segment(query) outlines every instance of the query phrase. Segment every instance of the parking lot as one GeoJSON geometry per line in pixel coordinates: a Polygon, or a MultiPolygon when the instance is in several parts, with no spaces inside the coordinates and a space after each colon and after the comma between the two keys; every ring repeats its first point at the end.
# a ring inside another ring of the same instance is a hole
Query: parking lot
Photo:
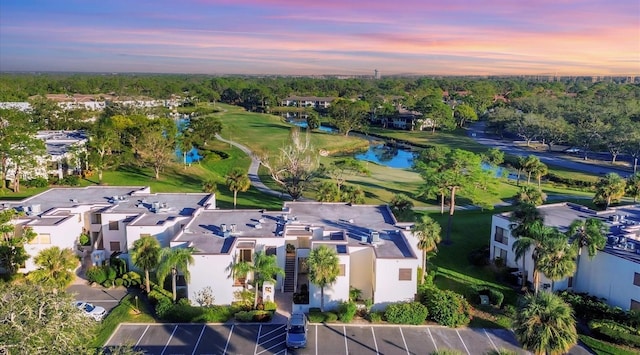
{"type": "Polygon", "coordinates": [[[266,324],[262,325],[250,324],[223,325],[199,324],[121,324],[107,342],[106,346],[123,345],[132,345],[148,354],[235,354],[252,355],[275,354],[427,354],[437,350],[450,349],[457,350],[464,354],[485,354],[493,350],[508,349],[524,354],[523,350],[519,348],[512,333],[503,329],[455,329],[421,326],[332,325],[314,324],[309,326],[307,348],[289,351],[285,345],[285,324],[266,324]]]}
{"type": "Polygon", "coordinates": [[[74,295],[74,299],[91,303],[97,306],[102,306],[109,312],[118,305],[122,298],[127,294],[127,290],[123,287],[110,289],[106,289],[102,287],[92,287],[84,283],[72,284],[67,288],[67,292],[74,295]]]}

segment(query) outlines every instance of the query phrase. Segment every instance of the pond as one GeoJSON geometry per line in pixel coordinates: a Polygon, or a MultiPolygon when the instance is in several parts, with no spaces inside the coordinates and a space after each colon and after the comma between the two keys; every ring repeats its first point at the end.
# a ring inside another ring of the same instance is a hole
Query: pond
{"type": "MultiPolygon", "coordinates": [[[[183,163],[189,164],[200,161],[203,157],[199,153],[196,147],[192,147],[187,153],[185,158],[180,148],[176,145],[175,154],[179,161],[183,163]]],[[[183,116],[178,119],[176,123],[179,132],[185,129],[189,124],[189,116],[183,116]]]]}
{"type": "MultiPolygon", "coordinates": [[[[280,114],[285,120],[286,122],[297,126],[304,129],[308,128],[307,120],[307,116],[305,113],[295,112],[288,112],[280,114]]],[[[332,133],[338,131],[330,126],[325,126],[321,124],[318,130],[324,132],[332,133]]]]}
{"type": "Polygon", "coordinates": [[[366,152],[356,154],[355,157],[358,160],[366,161],[393,168],[403,169],[412,168],[414,159],[416,153],[408,149],[395,147],[383,144],[372,144],[366,152]]]}

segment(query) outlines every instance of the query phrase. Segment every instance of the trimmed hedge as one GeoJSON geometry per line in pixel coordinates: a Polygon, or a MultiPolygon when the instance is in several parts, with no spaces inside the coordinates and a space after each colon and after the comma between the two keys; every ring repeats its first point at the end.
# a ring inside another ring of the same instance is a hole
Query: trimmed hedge
{"type": "Polygon", "coordinates": [[[357,311],[357,307],[355,303],[353,302],[344,302],[340,304],[338,312],[338,317],[340,321],[346,323],[350,323],[353,319],[354,318],[357,311]]]}
{"type": "Polygon", "coordinates": [[[563,300],[571,305],[574,310],[576,317],[581,318],[587,321],[596,320],[611,320],[624,325],[634,328],[640,328],[640,312],[627,312],[617,307],[612,307],[605,303],[604,300],[584,293],[576,293],[568,291],[563,291],[558,294],[563,300]]]}
{"type": "Polygon", "coordinates": [[[605,340],[607,340],[616,344],[622,344],[640,349],[640,330],[628,326],[622,325],[610,320],[596,320],[589,322],[589,329],[605,340]]]}
{"type": "Polygon", "coordinates": [[[409,324],[418,325],[423,324],[427,317],[428,313],[428,309],[422,304],[418,302],[401,302],[390,304],[385,311],[385,318],[389,323],[400,324],[409,324]]]}

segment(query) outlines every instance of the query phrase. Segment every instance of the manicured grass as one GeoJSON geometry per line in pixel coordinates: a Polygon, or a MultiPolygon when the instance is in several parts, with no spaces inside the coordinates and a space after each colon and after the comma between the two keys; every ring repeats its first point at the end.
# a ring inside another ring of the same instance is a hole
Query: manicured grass
{"type": "Polygon", "coordinates": [[[151,311],[145,302],[138,300],[139,314],[136,313],[136,305],[135,296],[132,294],[127,294],[122,300],[119,305],[114,308],[101,323],[99,327],[91,347],[100,348],[104,345],[119,324],[124,322],[139,323],[156,323],[151,311]]]}
{"type": "Polygon", "coordinates": [[[637,352],[623,348],[617,345],[602,341],[589,336],[583,334],[579,334],[579,340],[589,347],[595,354],[602,355],[632,355],[637,354],[637,352]]]}
{"type": "Polygon", "coordinates": [[[463,149],[478,153],[487,151],[488,147],[478,143],[467,135],[467,131],[462,129],[447,132],[439,131],[433,133],[430,131],[407,131],[401,130],[385,129],[378,127],[369,127],[368,132],[386,137],[405,141],[422,146],[450,146],[448,147],[463,149]]]}

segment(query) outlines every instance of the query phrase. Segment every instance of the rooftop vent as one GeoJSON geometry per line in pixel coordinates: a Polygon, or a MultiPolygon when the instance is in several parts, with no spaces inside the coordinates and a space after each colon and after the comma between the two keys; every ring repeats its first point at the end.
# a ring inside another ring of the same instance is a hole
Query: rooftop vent
{"type": "Polygon", "coordinates": [[[370,235],[371,237],[371,241],[372,243],[376,243],[380,242],[380,233],[377,231],[371,231],[370,235]]]}
{"type": "Polygon", "coordinates": [[[69,200],[71,201],[70,202],[74,203],[78,203],[78,200],[74,198],[73,198],[69,200]]]}
{"type": "Polygon", "coordinates": [[[267,221],[265,219],[261,217],[258,221],[258,222],[263,224],[264,223],[267,221]]]}
{"type": "Polygon", "coordinates": [[[354,219],[350,219],[347,221],[351,224],[355,223],[354,222],[354,219]]]}
{"type": "Polygon", "coordinates": [[[359,242],[364,243],[368,243],[368,237],[366,236],[361,236],[360,240],[361,238],[361,241],[359,242]]]}
{"type": "Polygon", "coordinates": [[[231,224],[230,227],[230,232],[235,233],[237,229],[237,225],[235,224],[231,224]]]}
{"type": "Polygon", "coordinates": [[[254,228],[258,229],[262,229],[263,228],[262,224],[258,222],[258,224],[257,222],[254,226],[254,228]]]}
{"type": "Polygon", "coordinates": [[[223,233],[229,231],[227,230],[227,226],[226,224],[222,224],[221,223],[220,228],[223,233]]]}

